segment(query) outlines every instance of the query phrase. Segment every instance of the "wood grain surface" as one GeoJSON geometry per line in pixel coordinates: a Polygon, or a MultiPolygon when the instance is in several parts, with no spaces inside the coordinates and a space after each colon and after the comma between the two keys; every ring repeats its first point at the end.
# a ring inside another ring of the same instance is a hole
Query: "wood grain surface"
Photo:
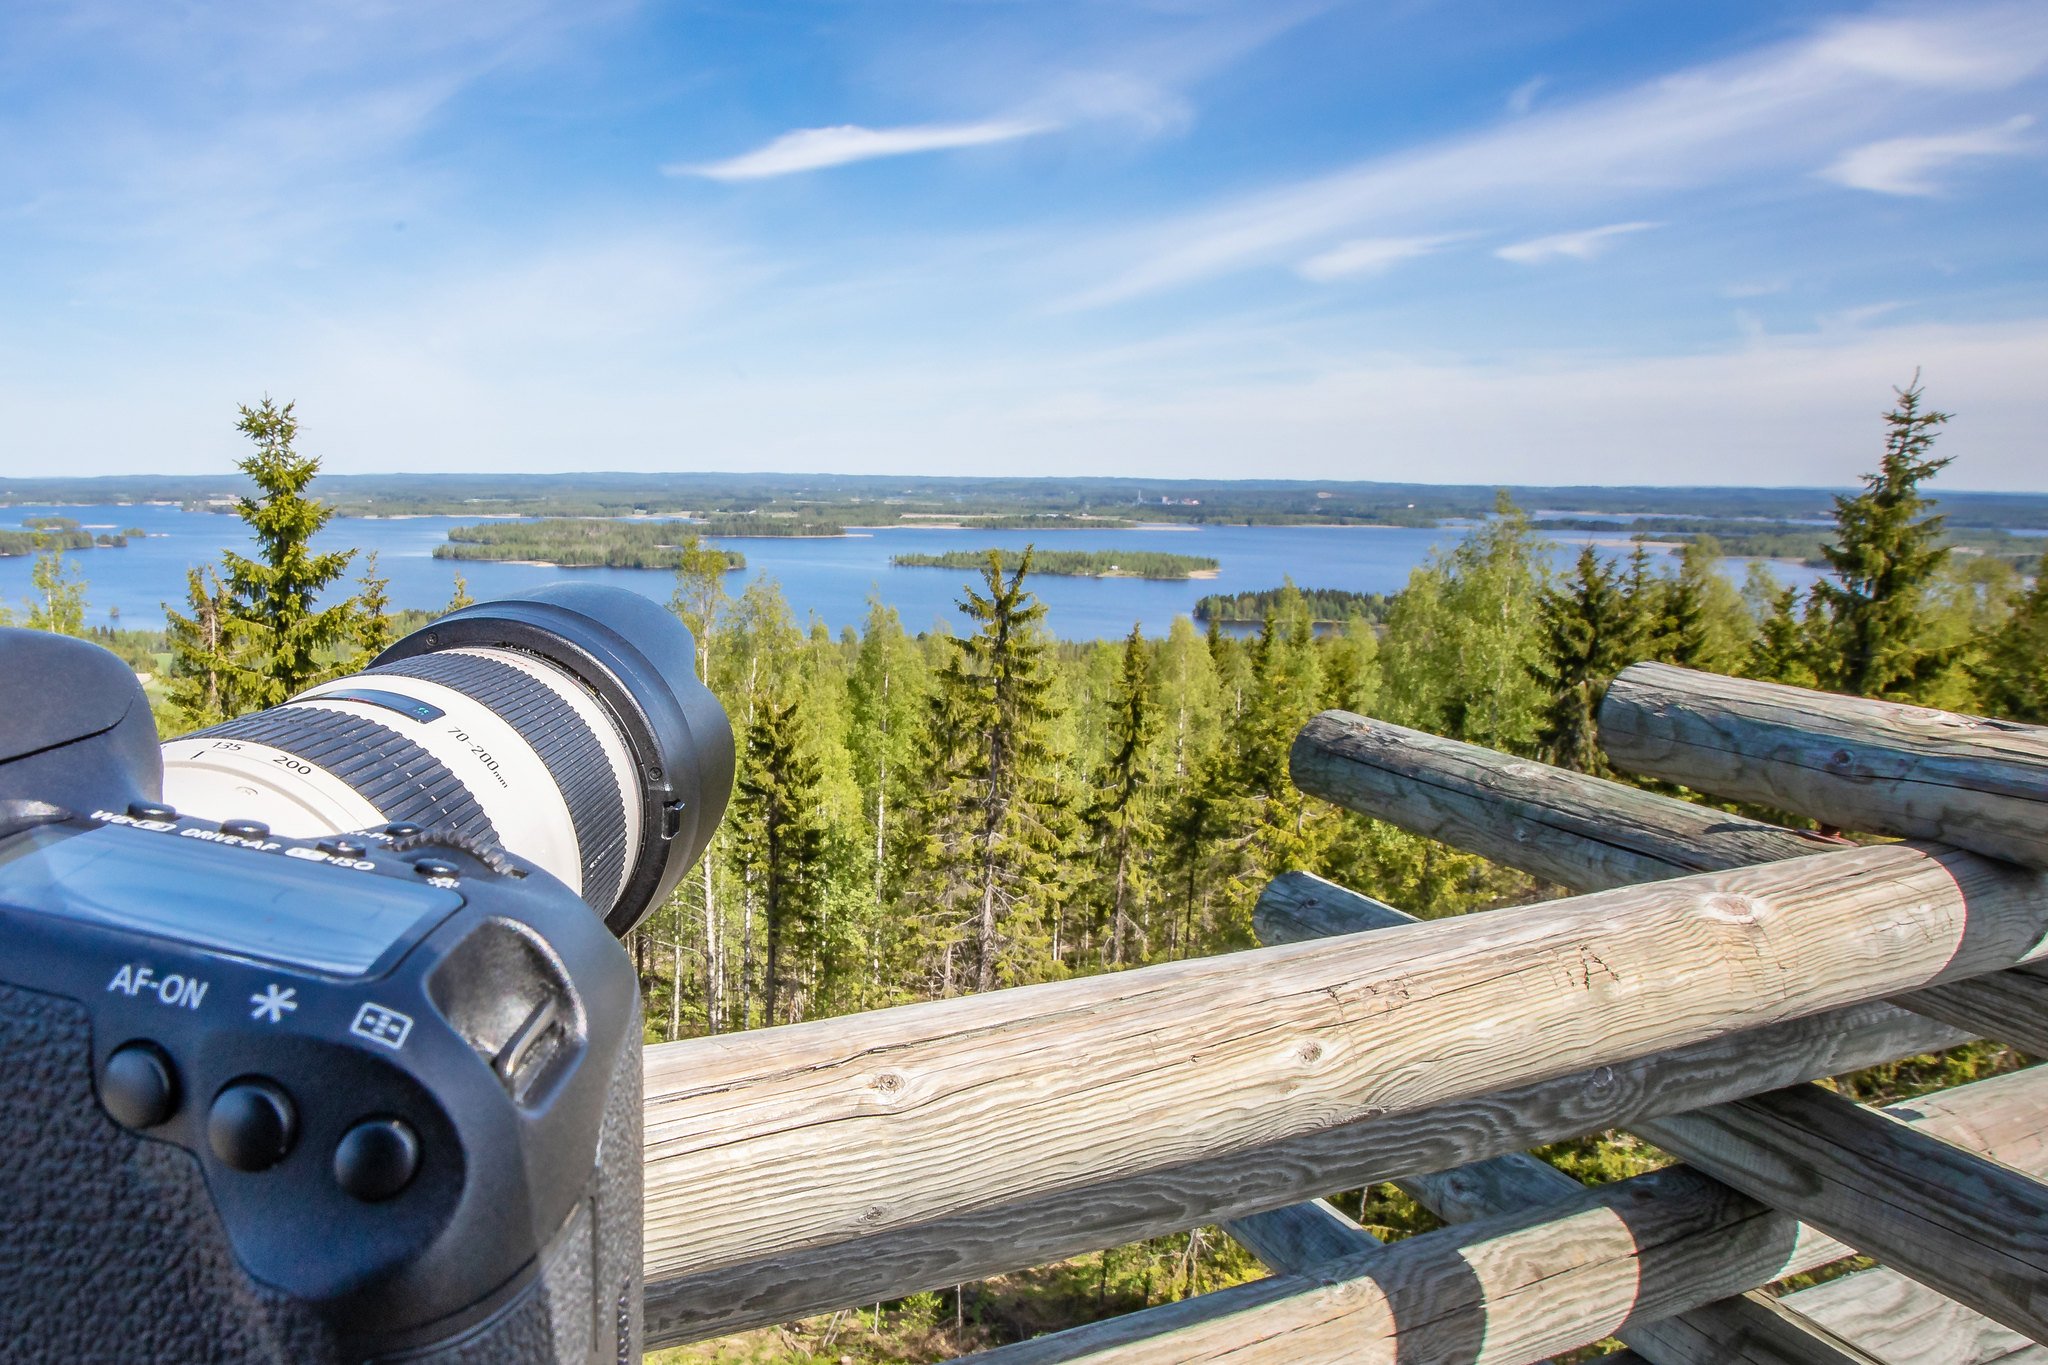
{"type": "Polygon", "coordinates": [[[1599,713],[1600,741],[1615,765],[1728,798],[1760,802],[1840,828],[1933,840],[2033,866],[2048,866],[2048,728],[1711,674],[1659,664],[1636,664],[1623,671],[1609,687],[1599,713]]]}
{"type": "Polygon", "coordinates": [[[646,1074],[646,1242],[652,1341],[707,1335],[979,1277],[1165,1231],[1285,1205],[1332,1189],[1446,1167],[1631,1120],[1630,1110],[1666,1112],[1956,1042],[1959,1032],[1885,1008],[1736,1038],[1949,975],[1993,970],[2038,952],[2047,903],[2036,876],[1975,856],[1895,847],[1861,849],[1405,928],[649,1049],[646,1074]]]}
{"type": "MultiPolygon", "coordinates": [[[[1344,712],[1326,712],[1312,719],[1297,736],[1289,759],[1296,783],[1311,794],[1578,891],[1585,892],[1803,856],[1841,843],[1594,777],[1344,712]]],[[[2048,981],[2025,970],[1950,984],[1896,1002],[2040,1056],[2048,1056],[2048,981]]]]}
{"type": "MultiPolygon", "coordinates": [[[[968,1357],[984,1365],[1034,1365],[1078,1361],[1131,1365],[1186,1361],[1352,1361],[1407,1365],[1522,1361],[1589,1343],[1641,1322],[1665,1319],[1841,1255],[1841,1244],[1692,1170],[1672,1168],[1583,1192],[1539,1211],[1493,1217],[1403,1240],[1360,1256],[968,1357]]],[[[1938,1136],[1965,1136],[1966,1124],[1945,1125],[1945,1116],[1987,1108],[2011,1110],[2000,1122],[2048,1124],[2048,1071],[2003,1076],[1951,1092],[1944,1116],[1920,1115],[1915,1121],[1938,1136]]]]}

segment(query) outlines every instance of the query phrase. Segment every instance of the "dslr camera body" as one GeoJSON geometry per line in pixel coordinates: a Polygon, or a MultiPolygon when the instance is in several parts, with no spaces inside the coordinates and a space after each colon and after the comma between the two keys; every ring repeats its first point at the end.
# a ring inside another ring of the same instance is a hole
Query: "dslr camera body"
{"type": "Polygon", "coordinates": [[[665,897],[712,837],[731,790],[734,744],[726,717],[696,676],[689,632],[655,604],[617,589],[564,586],[457,611],[391,647],[366,671],[159,747],[141,686],[118,658],[81,640],[0,630],[0,1337],[9,1359],[279,1362],[626,1362],[640,1357],[641,1017],[637,978],[619,939],[665,897]]]}

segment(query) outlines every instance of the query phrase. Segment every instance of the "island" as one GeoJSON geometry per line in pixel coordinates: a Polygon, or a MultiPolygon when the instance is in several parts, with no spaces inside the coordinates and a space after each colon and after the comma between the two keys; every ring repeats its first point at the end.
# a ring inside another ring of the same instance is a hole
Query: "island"
{"type": "MultiPolygon", "coordinates": [[[[1137,550],[1076,551],[1032,550],[1031,569],[1034,574],[1107,578],[1112,577],[1177,580],[1215,577],[1220,565],[1214,558],[1137,550]]],[[[901,554],[891,557],[892,565],[977,571],[987,564],[991,550],[946,552],[937,554],[901,554]]],[[[1020,553],[1016,551],[997,551],[1006,572],[1015,567],[1020,553]]]]}
{"type": "MultiPolygon", "coordinates": [[[[499,521],[452,527],[448,532],[448,541],[433,550],[436,559],[535,563],[567,568],[588,567],[675,569],[681,564],[687,548],[694,546],[703,528],[684,521],[550,518],[531,521],[499,521]]],[[[728,572],[745,568],[745,557],[734,551],[702,547],[698,552],[722,555],[728,572]]]]}
{"type": "MultiPolygon", "coordinates": [[[[1390,595],[1333,589],[1299,589],[1311,617],[1316,623],[1341,623],[1357,615],[1377,625],[1385,622],[1391,601],[1390,595]]],[[[1278,606],[1285,588],[1204,595],[1194,604],[1194,619],[1236,623],[1263,621],[1267,613],[1278,606]]]]}

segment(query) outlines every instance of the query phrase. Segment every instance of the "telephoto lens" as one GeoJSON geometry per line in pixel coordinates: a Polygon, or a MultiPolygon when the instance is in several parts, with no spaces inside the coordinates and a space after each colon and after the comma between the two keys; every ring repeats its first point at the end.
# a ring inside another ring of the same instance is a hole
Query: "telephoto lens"
{"type": "Polygon", "coordinates": [[[704,849],[722,816],[734,773],[733,737],[724,713],[696,673],[695,641],[681,621],[649,600],[621,589],[559,583],[526,596],[463,607],[394,644],[363,671],[318,685],[277,706],[163,744],[164,799],[178,809],[254,822],[283,837],[312,838],[375,829],[483,850],[501,845],[563,881],[621,938],[658,905],[704,849]]]}

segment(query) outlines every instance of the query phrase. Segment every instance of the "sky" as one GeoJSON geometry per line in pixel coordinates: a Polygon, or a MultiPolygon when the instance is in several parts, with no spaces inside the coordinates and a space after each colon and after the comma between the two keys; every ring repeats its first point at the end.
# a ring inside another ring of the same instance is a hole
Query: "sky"
{"type": "Polygon", "coordinates": [[[296,402],[305,446],[333,471],[755,470],[1472,482],[1847,485],[1875,464],[1894,388],[1921,374],[1956,489],[2048,489],[2048,4],[1821,4],[1359,0],[995,0],[636,4],[621,0],[12,1],[0,9],[0,475],[221,471],[239,454],[234,410],[266,394],[296,402]]]}

